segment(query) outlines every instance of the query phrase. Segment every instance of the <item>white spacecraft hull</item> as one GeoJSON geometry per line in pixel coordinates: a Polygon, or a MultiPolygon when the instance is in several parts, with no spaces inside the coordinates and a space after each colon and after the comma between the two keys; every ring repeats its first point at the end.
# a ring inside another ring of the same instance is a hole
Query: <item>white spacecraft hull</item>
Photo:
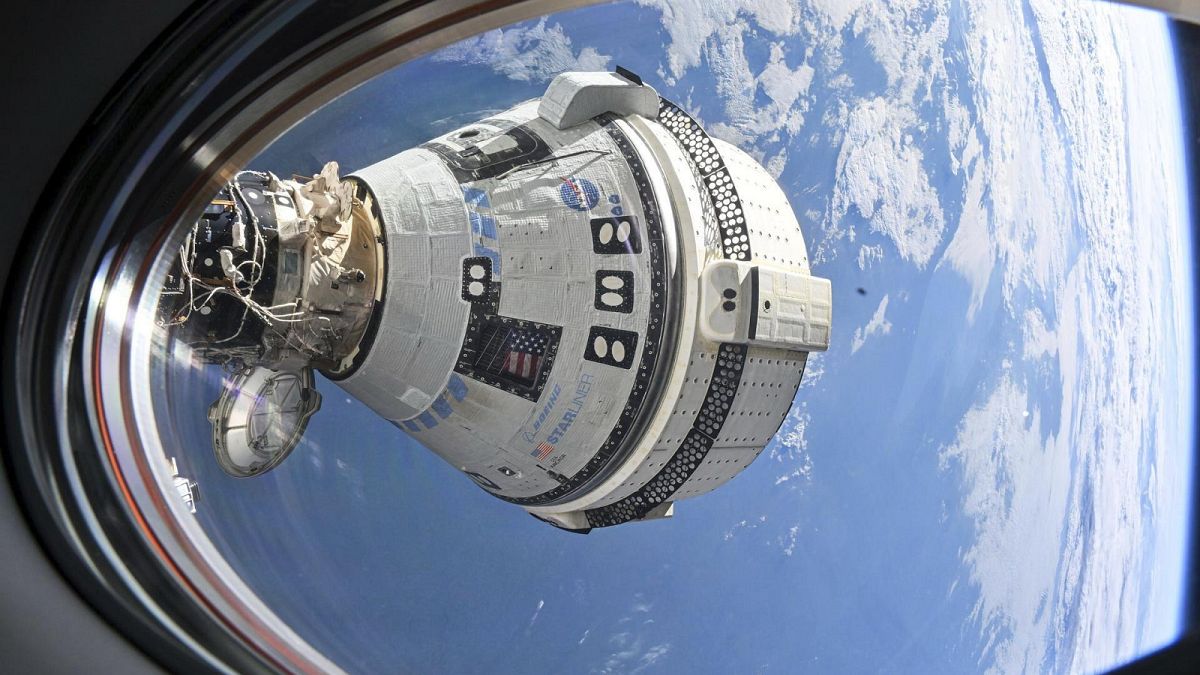
{"type": "MultiPolygon", "coordinates": [[[[811,276],[801,228],[780,188],[762,166],[733,145],[710,139],[688,115],[629,74],[569,73],[557,77],[545,95],[353,173],[354,208],[384,249],[379,271],[357,274],[378,286],[368,328],[333,333],[344,344],[357,340],[353,356],[327,355],[327,376],[492,493],[557,526],[578,531],[672,514],[674,501],[708,492],[746,468],[773,437],[790,409],[810,351],[827,349],[832,301],[828,281],[811,276]]],[[[342,227],[351,221],[349,203],[342,204],[342,227]]],[[[282,185],[300,202],[297,185],[282,185]]]]}
{"type": "MultiPolygon", "coordinates": [[[[803,235],[781,190],[761,166],[734,146],[711,140],[685,113],[654,95],[654,114],[617,116],[605,100],[595,103],[601,114],[562,129],[538,113],[540,101],[531,101],[354,173],[380,202],[389,261],[382,325],[361,368],[338,384],[463,471],[491,493],[568,528],[579,529],[643,518],[669,501],[710,491],[749,465],[780,427],[800,382],[808,350],[828,344],[829,296],[811,298],[805,315],[818,334],[815,340],[756,345],[731,333],[725,343],[704,335],[702,273],[712,261],[744,261],[748,271],[763,265],[792,279],[810,279],[803,235]],[[513,345],[513,334],[536,345],[513,345]]],[[[710,310],[734,318],[747,313],[755,291],[734,278],[735,295],[710,310]]]]}

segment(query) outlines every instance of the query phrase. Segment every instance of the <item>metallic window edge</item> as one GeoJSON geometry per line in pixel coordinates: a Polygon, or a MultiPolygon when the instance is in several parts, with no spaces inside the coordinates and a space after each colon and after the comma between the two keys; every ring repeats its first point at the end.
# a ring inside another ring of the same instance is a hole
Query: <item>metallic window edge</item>
{"type": "Polygon", "coordinates": [[[1200,1],[1194,0],[1108,0],[1108,1],[1156,10],[1167,14],[1177,19],[1200,24],[1200,1]]]}

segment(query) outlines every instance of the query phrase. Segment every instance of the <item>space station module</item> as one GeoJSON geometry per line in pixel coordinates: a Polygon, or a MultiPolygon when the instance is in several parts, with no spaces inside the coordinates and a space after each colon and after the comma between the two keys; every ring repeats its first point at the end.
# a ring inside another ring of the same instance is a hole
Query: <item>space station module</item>
{"type": "Polygon", "coordinates": [[[463,127],[341,178],[334,163],[307,180],[244,170],[220,192],[186,238],[160,303],[160,322],[199,358],[226,368],[225,391],[209,410],[215,458],[230,475],[258,476],[279,464],[296,446],[322,401],[314,383],[314,369],[431,450],[490,493],[557,527],[574,531],[671,516],[676,501],[710,492],[743,471],[771,441],[791,409],[810,352],[828,349],[831,319],[831,283],[811,275],[803,233],[784,193],[770,174],[746,152],[708,135],[692,117],[626,70],[571,73],[556,76],[542,97],[463,127]]]}

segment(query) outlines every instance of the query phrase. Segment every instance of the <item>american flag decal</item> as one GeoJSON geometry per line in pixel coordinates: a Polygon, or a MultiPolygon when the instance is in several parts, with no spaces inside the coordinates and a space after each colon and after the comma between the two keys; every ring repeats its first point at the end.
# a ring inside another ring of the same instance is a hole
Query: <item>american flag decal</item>
{"type": "Polygon", "coordinates": [[[547,442],[543,441],[537,445],[535,449],[530,454],[535,457],[540,461],[544,461],[555,449],[556,447],[547,442]]]}
{"type": "Polygon", "coordinates": [[[510,351],[506,354],[503,366],[503,370],[519,378],[526,380],[531,380],[536,372],[541,359],[540,355],[535,355],[530,353],[517,351],[510,351]]]}
{"type": "Polygon", "coordinates": [[[485,314],[481,304],[474,303],[467,338],[460,353],[456,371],[492,386],[533,401],[537,400],[553,365],[562,327],[485,314]]]}
{"type": "Polygon", "coordinates": [[[547,344],[546,337],[531,331],[525,331],[517,330],[510,333],[503,350],[503,359],[501,370],[518,380],[527,381],[533,381],[537,374],[546,350],[547,344]]]}

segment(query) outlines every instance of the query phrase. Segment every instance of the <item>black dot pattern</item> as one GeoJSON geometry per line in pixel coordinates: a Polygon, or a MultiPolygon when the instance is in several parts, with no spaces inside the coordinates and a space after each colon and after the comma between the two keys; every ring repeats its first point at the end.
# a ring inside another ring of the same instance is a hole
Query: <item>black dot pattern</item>
{"type": "Polygon", "coordinates": [[[590,527],[606,527],[639,519],[670,498],[692,475],[701,464],[714,443],[728,415],[739,386],[749,350],[746,345],[724,343],[719,349],[707,393],[691,429],[673,456],[651,480],[636,492],[610,505],[585,511],[590,527]]]}
{"type": "Polygon", "coordinates": [[[654,508],[667,500],[696,470],[712,446],[713,440],[693,428],[688,434],[670,461],[644,486],[634,494],[608,506],[586,512],[588,523],[591,527],[607,527],[639,519],[654,508]]]}
{"type": "Polygon", "coordinates": [[[744,367],[747,348],[743,345],[724,344],[718,353],[709,388],[693,426],[710,437],[715,439],[728,414],[739,385],[744,367]]]}
{"type": "Polygon", "coordinates": [[[709,199],[704,204],[706,227],[712,218],[715,222],[724,259],[751,261],[751,251],[748,231],[743,210],[732,178],[715,144],[694,119],[673,103],[661,97],[658,121],[677,138],[692,161],[701,178],[709,199]]]}

